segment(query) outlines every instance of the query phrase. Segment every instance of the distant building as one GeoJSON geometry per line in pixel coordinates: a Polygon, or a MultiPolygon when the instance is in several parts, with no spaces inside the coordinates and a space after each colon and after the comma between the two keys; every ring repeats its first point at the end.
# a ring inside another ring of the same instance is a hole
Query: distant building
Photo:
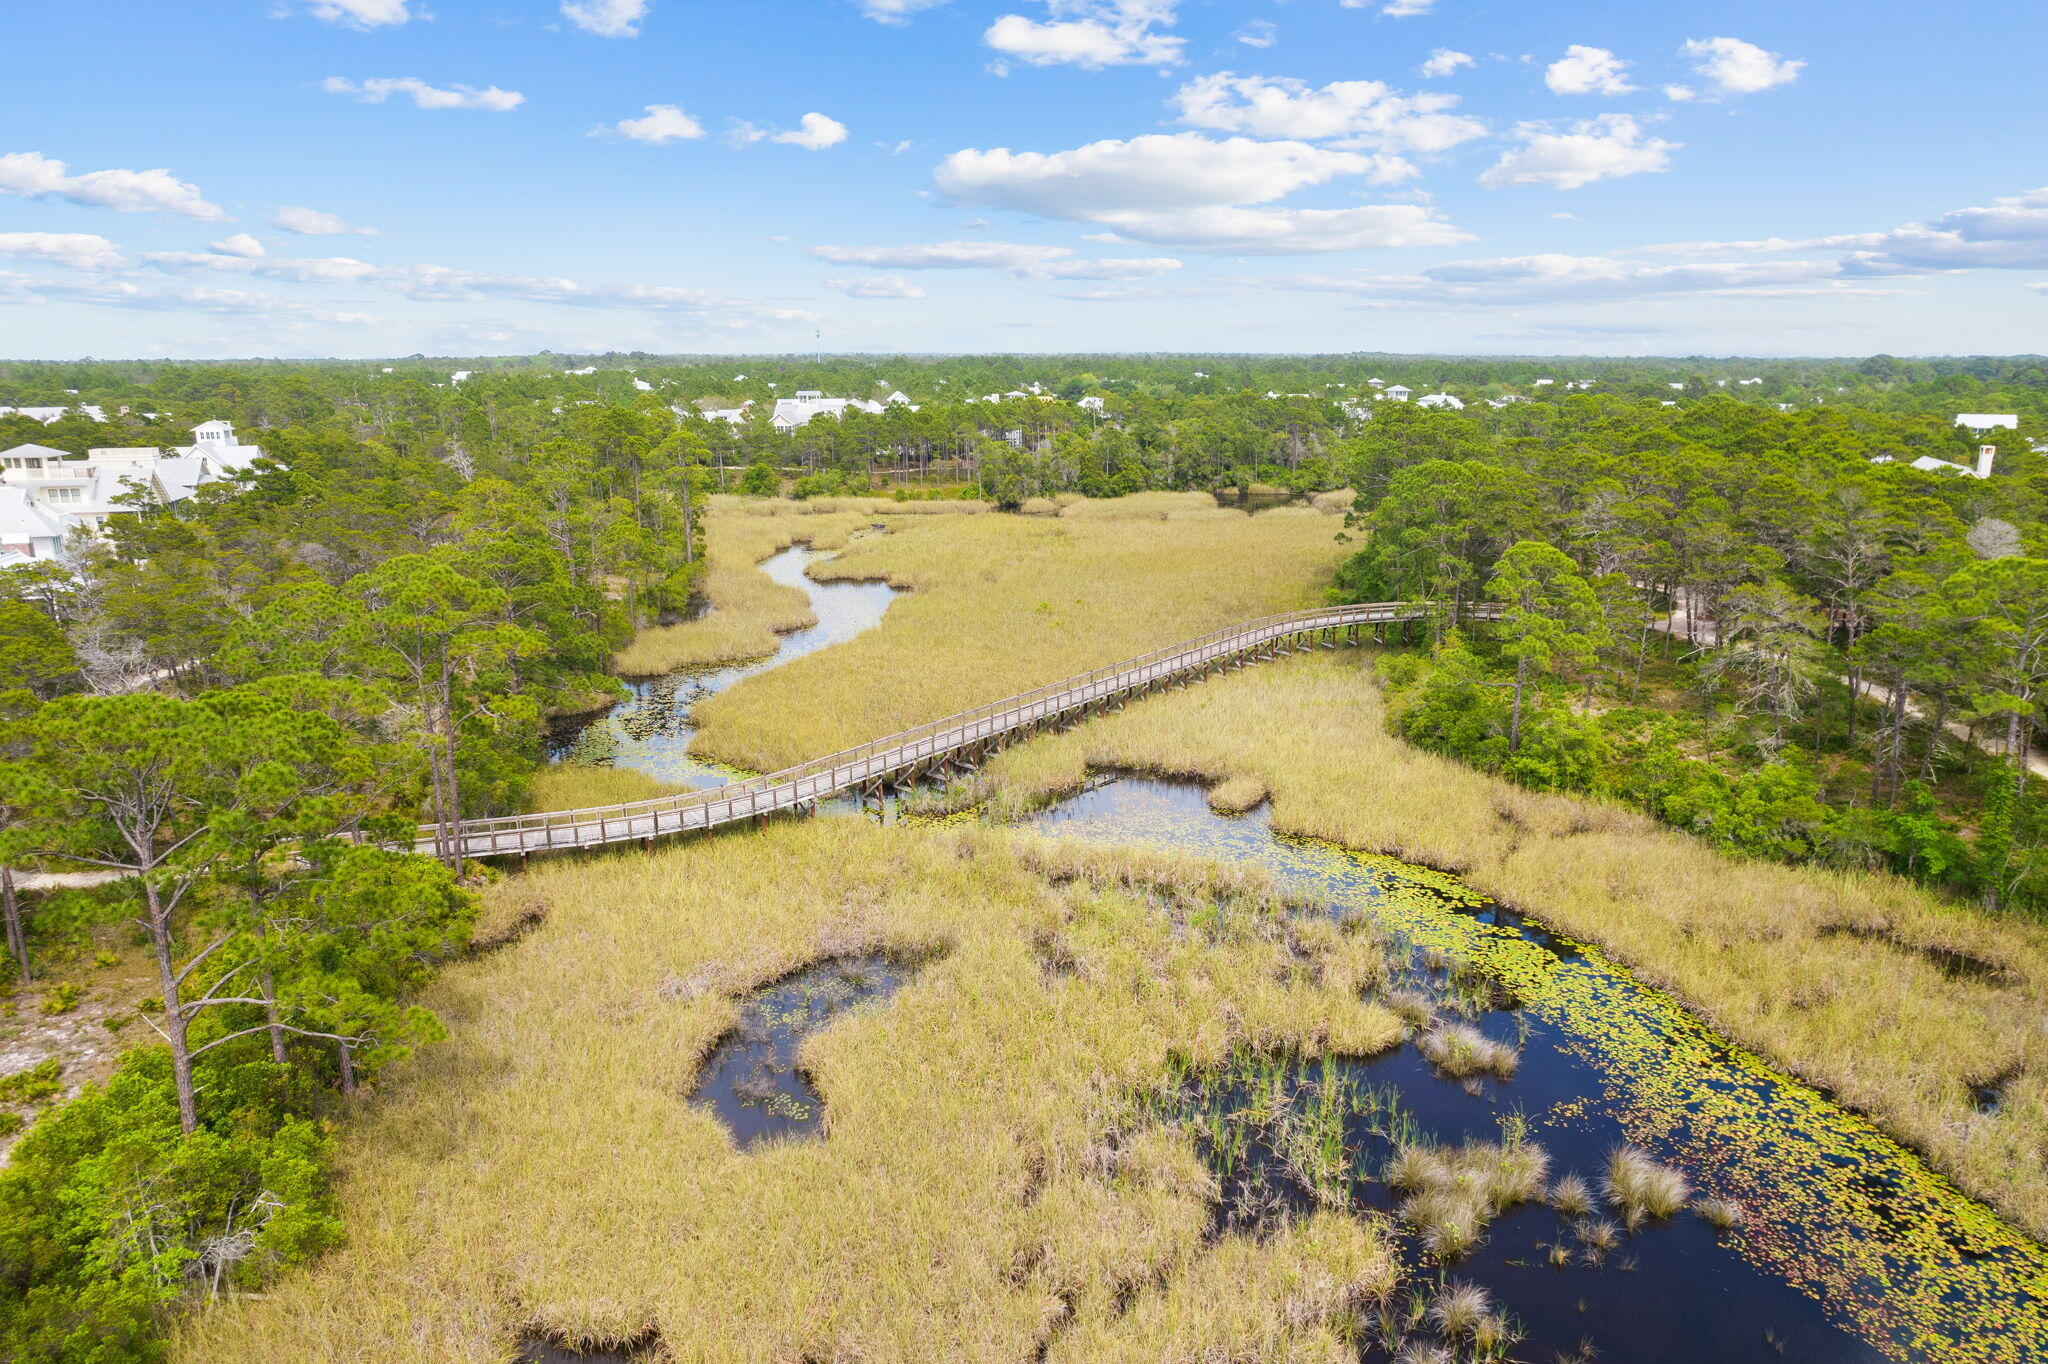
{"type": "Polygon", "coordinates": [[[849,408],[872,414],[878,414],[885,410],[883,404],[867,400],[827,397],[821,391],[799,390],[794,398],[777,398],[770,422],[777,431],[789,432],[798,429],[821,415],[841,419],[849,408]]]}
{"type": "Polygon", "coordinates": [[[1099,396],[1091,395],[1086,395],[1077,400],[1077,406],[1099,413],[1103,411],[1105,406],[1105,400],[1099,396]]]}
{"type": "Polygon", "coordinates": [[[2018,418],[2016,414],[1999,414],[1966,413],[1955,416],[1953,425],[1980,433],[1994,429],[2017,430],[2018,418]]]}
{"type": "Polygon", "coordinates": [[[1416,405],[1422,408],[1461,410],[1466,406],[1463,401],[1448,393],[1437,393],[1427,395],[1417,400],[1416,405]]]}
{"type": "Polygon", "coordinates": [[[42,445],[25,444],[0,452],[0,549],[31,558],[50,558],[69,536],[96,532],[111,515],[134,511],[138,500],[165,506],[189,498],[200,486],[225,480],[249,468],[261,454],[261,448],[236,442],[230,423],[212,420],[194,429],[194,444],[166,454],[155,447],[111,447],[90,449],[82,459],[42,445]]]}
{"type": "Polygon", "coordinates": [[[1383,389],[1382,394],[1385,398],[1399,402],[1408,402],[1412,394],[1412,390],[1402,385],[1394,385],[1383,389]]]}

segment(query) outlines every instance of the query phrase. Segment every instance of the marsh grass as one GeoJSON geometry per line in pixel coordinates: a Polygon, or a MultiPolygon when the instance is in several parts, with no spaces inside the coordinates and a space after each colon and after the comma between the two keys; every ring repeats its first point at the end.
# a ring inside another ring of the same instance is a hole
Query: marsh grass
{"type": "MultiPolygon", "coordinates": [[[[1059,882],[1026,863],[1008,834],[816,819],[624,856],[557,860],[488,888],[493,923],[545,902],[548,922],[500,951],[446,968],[424,1001],[448,1022],[450,1039],[403,1062],[351,1115],[340,1190],[349,1243],[256,1299],[224,1304],[180,1327],[177,1356],[206,1363],[347,1359],[399,1364],[508,1358],[515,1339],[536,1328],[571,1339],[625,1339],[653,1326],[675,1360],[924,1359],[1012,1364],[1043,1348],[1054,1361],[1334,1357],[1357,1307],[1390,1290],[1396,1273],[1381,1231],[1345,1213],[1299,1216],[1262,1239],[1210,1235],[1212,1186],[1187,1132],[1153,1125],[1101,1155],[1106,1119],[1184,1066],[1212,1066],[1245,1048],[1316,1056],[1330,1017],[1355,1003],[1302,972],[1280,914],[1258,907],[1256,879],[1064,858],[1059,882]],[[832,1114],[826,1140],[765,1143],[737,1154],[723,1125],[688,1101],[706,1054],[739,1020],[749,992],[809,961],[856,950],[912,952],[948,949],[881,1007],[852,1010],[803,1042],[799,1060],[832,1114]],[[1187,931],[1189,908],[1236,885],[1242,902],[1216,933],[1187,931]],[[1057,934],[1081,969],[1048,991],[1033,944],[1057,934]]],[[[1305,1166],[1321,1160],[1312,1122],[1295,1149],[1305,1166]]],[[[1380,1015],[1390,1046],[1400,1024],[1380,1015]]]]}
{"type": "Polygon", "coordinates": [[[2048,1185],[2034,1153],[2048,1143],[2048,1035],[2037,1024],[2048,1008],[2048,929],[2022,921],[1987,918],[1892,877],[1738,860],[1615,805],[1520,790],[1387,735],[1380,693],[1358,653],[1338,652],[1285,659],[1147,700],[1065,734],[1045,736],[995,756],[984,771],[1024,803],[1081,787],[1094,769],[1166,772],[1211,782],[1251,775],[1271,787],[1274,828],[1441,869],[1575,941],[1597,944],[1652,985],[1671,991],[1724,1033],[1837,1096],[1925,1153],[1937,1169],[2039,1235],[2048,1234],[2048,1185]],[[1969,979],[1868,935],[1828,931],[1843,922],[1884,923],[1891,938],[1944,946],[2002,966],[1998,983],[1969,979]],[[1979,1113],[1969,1081],[1994,1071],[2017,1074],[1995,1113],[1979,1113]]]}
{"type": "Polygon", "coordinates": [[[1384,1169],[1384,1177],[1389,1186],[1405,1194],[1398,1206],[1399,1215],[1412,1225],[1430,1256],[1447,1265],[1463,1258],[1481,1242],[1490,1223],[1509,1208],[1542,1198],[1550,1157],[1518,1134],[1508,1133],[1500,1143],[1467,1142],[1452,1148],[1415,1140],[1398,1147],[1384,1169]]]}
{"type": "Polygon", "coordinates": [[[605,765],[576,763],[556,763],[537,769],[530,781],[527,804],[530,811],[583,809],[674,794],[686,788],[669,785],[636,770],[605,765]]]}
{"type": "MultiPolygon", "coordinates": [[[[864,536],[810,571],[818,580],[884,580],[905,591],[874,631],[747,679],[697,707],[693,752],[758,772],[779,768],[1203,633],[1220,625],[1316,604],[1341,552],[1328,518],[1280,519],[1217,509],[1206,494],[1145,494],[1111,501],[1073,503],[1058,518],[999,515],[890,518],[890,534],[864,536]]],[[[751,550],[720,549],[716,517],[712,527],[714,556],[737,554],[749,565],[820,517],[764,517],[751,550]]],[[[714,626],[719,610],[703,621],[674,630],[714,626]]]]}
{"type": "Polygon", "coordinates": [[[1417,1039],[1417,1048],[1439,1071],[1452,1078],[1461,1079],[1489,1073],[1503,1080],[1512,1078],[1520,1060],[1514,1048],[1490,1039],[1474,1026],[1457,1023],[1440,1023],[1417,1039]]]}
{"type": "Polygon", "coordinates": [[[1647,1220],[1669,1219],[1685,1208],[1690,1197],[1690,1188],[1683,1174],[1676,1170],[1659,1164],[1639,1148],[1621,1145],[1611,1152],[1603,1185],[1608,1202],[1620,1211],[1627,1226],[1632,1230],[1647,1220]]]}
{"type": "Polygon", "coordinates": [[[1209,789],[1208,806],[1217,814],[1231,816],[1244,814],[1264,803],[1268,795],[1265,783],[1254,777],[1236,777],[1218,783],[1209,789]]]}

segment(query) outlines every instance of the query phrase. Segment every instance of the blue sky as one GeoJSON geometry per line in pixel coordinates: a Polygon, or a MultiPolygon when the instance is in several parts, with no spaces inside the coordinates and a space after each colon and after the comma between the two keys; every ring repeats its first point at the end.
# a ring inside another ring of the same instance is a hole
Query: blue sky
{"type": "Polygon", "coordinates": [[[671,352],[1148,350],[1835,354],[2041,351],[2048,303],[2048,118],[2027,54],[2048,38],[2048,6],[1964,1],[1935,13],[1904,0],[1705,0],[1666,6],[1599,0],[464,0],[23,0],[0,19],[11,68],[0,101],[0,353],[11,357],[474,354],[629,348],[671,352]]]}

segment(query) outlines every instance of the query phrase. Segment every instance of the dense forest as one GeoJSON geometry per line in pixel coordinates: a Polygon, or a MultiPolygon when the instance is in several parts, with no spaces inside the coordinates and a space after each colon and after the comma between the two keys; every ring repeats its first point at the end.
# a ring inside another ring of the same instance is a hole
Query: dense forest
{"type": "MultiPolygon", "coordinates": [[[[2048,912],[2048,822],[2028,766],[2048,673],[2048,465],[2027,437],[2048,428],[2048,360],[2014,359],[1811,361],[1098,356],[698,359],[536,356],[514,360],[0,364],[0,403],[101,408],[110,419],[0,417],[0,448],[178,445],[197,421],[228,418],[267,454],[248,475],[166,507],[139,505],[57,559],[0,572],[0,864],[128,872],[113,886],[6,899],[9,972],[26,979],[89,922],[136,922],[161,987],[143,1017],[156,1039],[126,1051],[112,1080],[38,1117],[0,1175],[0,1355],[75,1360],[154,1358],[168,1312],[214,1293],[249,1289],[340,1237],[330,1196],[336,1100],[438,1029],[412,998],[436,965],[469,945],[479,868],[391,849],[414,824],[520,809],[549,717],[607,704],[616,646],[689,600],[711,492],[981,497],[1009,510],[1042,498],[1195,488],[1244,502],[1352,490],[1339,599],[1432,599],[1438,619],[1381,663],[1404,736],[1534,787],[1610,793],[1743,855],[1895,869],[1996,913],[2048,912]],[[775,400],[802,390],[897,403],[782,433],[768,424],[775,400]],[[1971,466],[1985,440],[2000,446],[1989,477],[1912,466],[1921,456],[1971,466]],[[1391,385],[1455,395],[1463,409],[1425,408],[1376,396],[1391,385]],[[1980,436],[1953,421],[1967,411],[2016,415],[2019,428],[1980,436]],[[737,424],[702,415],[752,404],[737,424]]],[[[0,1081],[18,1102],[57,1094],[61,1076],[31,1071],[0,1081]]]]}

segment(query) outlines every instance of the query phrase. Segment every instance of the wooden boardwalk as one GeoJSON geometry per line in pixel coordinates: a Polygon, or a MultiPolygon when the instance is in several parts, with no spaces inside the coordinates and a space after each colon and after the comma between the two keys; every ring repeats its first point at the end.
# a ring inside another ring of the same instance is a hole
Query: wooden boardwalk
{"type": "MultiPolygon", "coordinates": [[[[589,848],[705,831],[782,812],[813,810],[819,802],[849,791],[868,795],[934,775],[945,776],[972,766],[992,750],[1018,738],[1121,706],[1124,700],[1299,649],[1354,644],[1387,626],[1430,618],[1436,607],[1425,602],[1335,606],[1273,616],[1230,627],[779,771],[719,787],[598,808],[468,820],[452,826],[420,825],[414,846],[423,853],[479,858],[589,848]]],[[[1484,606],[1465,612],[1468,619],[1490,619],[1494,609],[1484,606]]]]}

